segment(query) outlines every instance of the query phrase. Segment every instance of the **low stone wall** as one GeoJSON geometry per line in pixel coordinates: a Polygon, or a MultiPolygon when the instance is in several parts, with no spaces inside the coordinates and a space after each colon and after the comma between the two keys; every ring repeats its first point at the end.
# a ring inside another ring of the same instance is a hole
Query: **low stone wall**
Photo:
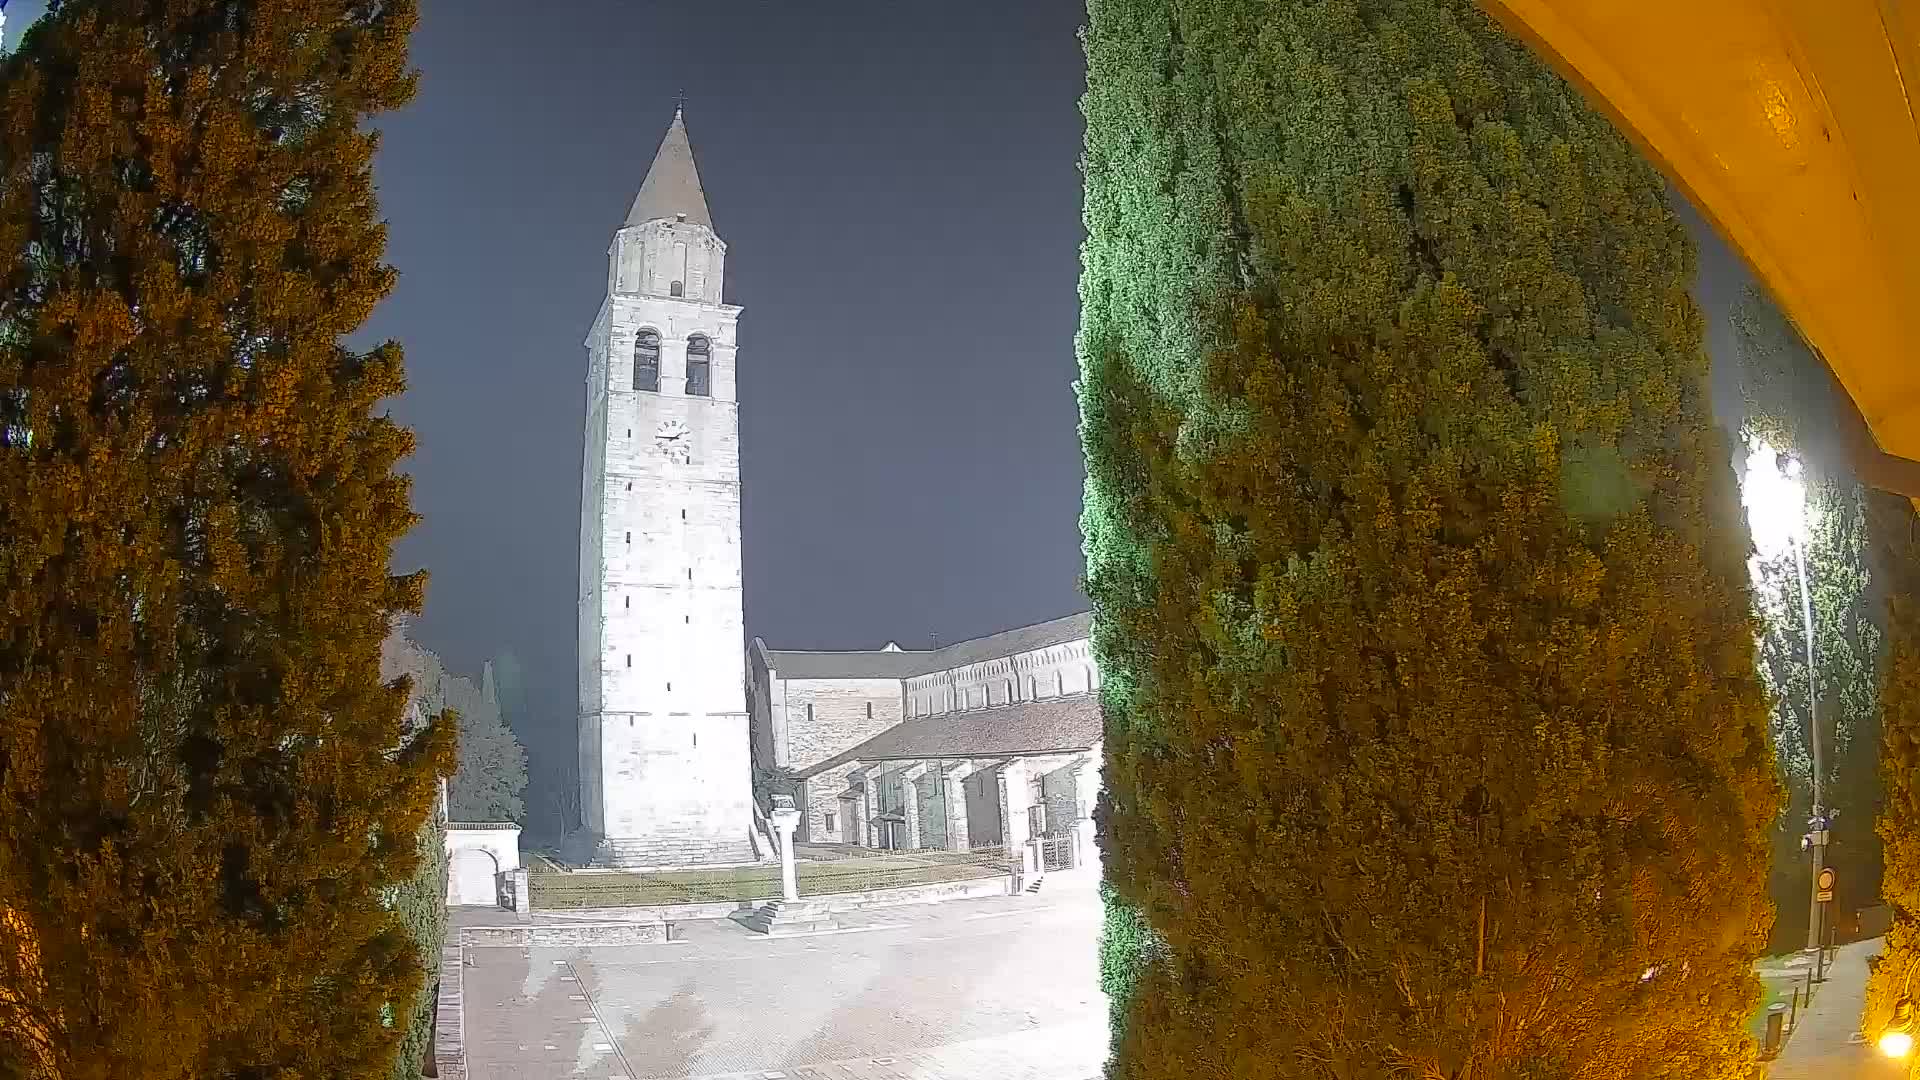
{"type": "Polygon", "coordinates": [[[727,901],[622,907],[575,908],[567,909],[543,909],[538,916],[545,922],[563,921],[596,923],[607,922],[663,921],[668,923],[726,919],[739,910],[751,910],[763,901],[727,901]]]}
{"type": "Polygon", "coordinates": [[[464,965],[461,945],[455,942],[443,945],[441,952],[439,992],[437,996],[433,1051],[437,1077],[441,1080],[467,1080],[467,1059],[464,1047],[464,1012],[463,1007],[464,965]]]}
{"type": "MultiPolygon", "coordinates": [[[[987,877],[856,892],[801,897],[808,906],[835,912],[855,911],[869,908],[940,902],[948,900],[1010,895],[1013,890],[1007,874],[987,877]]],[[[770,895],[752,900],[661,905],[542,910],[537,917],[545,924],[562,920],[579,923],[663,922],[668,923],[727,919],[738,913],[751,911],[779,896],[770,895]]]]}
{"type": "Polygon", "coordinates": [[[1010,895],[1012,891],[1010,878],[1004,874],[989,877],[851,893],[802,896],[802,902],[815,909],[835,913],[964,899],[1010,895]]]}
{"type": "Polygon", "coordinates": [[[460,931],[461,945],[473,947],[569,947],[630,945],[662,943],[669,939],[667,925],[663,920],[584,923],[538,923],[514,925],[464,927],[460,931]]]}

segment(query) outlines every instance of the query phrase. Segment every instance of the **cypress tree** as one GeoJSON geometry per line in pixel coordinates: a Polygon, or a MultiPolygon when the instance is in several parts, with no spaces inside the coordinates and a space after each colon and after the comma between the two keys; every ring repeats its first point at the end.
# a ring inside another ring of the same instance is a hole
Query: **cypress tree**
{"type": "Polygon", "coordinates": [[[1113,901],[1102,974],[1119,995],[1112,1077],[1735,1077],[1751,1066],[1752,962],[1766,936],[1766,839],[1777,801],[1729,448],[1710,420],[1702,320],[1687,291],[1694,254],[1655,174],[1576,94],[1462,0],[1091,0],[1079,395],[1088,476],[1083,526],[1107,721],[1102,843],[1113,901]]]}
{"type": "Polygon", "coordinates": [[[1877,961],[1873,961],[1862,1018],[1863,1031],[1876,1040],[1901,999],[1914,997],[1920,982],[1920,842],[1920,521],[1908,499],[1874,490],[1868,494],[1867,517],[1878,569],[1889,598],[1885,651],[1880,666],[1880,777],[1883,793],[1876,826],[1884,849],[1880,891],[1892,912],[1893,922],[1877,961]]]}
{"type": "Polygon", "coordinates": [[[418,839],[453,746],[445,721],[408,735],[405,683],[384,684],[377,665],[389,613],[419,607],[423,577],[390,575],[393,542],[413,524],[407,479],[394,471],[412,441],[378,406],[403,388],[401,350],[391,343],[361,351],[344,343],[392,286],[369,168],[378,139],[365,123],[412,94],[405,47],[417,13],[411,0],[73,0],[39,21],[0,71],[0,551],[0,908],[24,926],[28,949],[0,949],[0,1029],[43,1031],[40,1061],[61,1078],[388,1076],[403,1020],[425,982],[418,949],[390,900],[419,867],[418,839]]]}

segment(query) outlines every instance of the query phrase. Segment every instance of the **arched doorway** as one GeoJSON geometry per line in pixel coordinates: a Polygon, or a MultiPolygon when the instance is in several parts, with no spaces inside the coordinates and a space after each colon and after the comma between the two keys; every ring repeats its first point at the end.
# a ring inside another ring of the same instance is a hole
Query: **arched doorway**
{"type": "Polygon", "coordinates": [[[499,871],[497,858],[485,848],[462,848],[454,851],[450,861],[447,903],[451,906],[495,906],[498,902],[497,875],[499,871]]]}

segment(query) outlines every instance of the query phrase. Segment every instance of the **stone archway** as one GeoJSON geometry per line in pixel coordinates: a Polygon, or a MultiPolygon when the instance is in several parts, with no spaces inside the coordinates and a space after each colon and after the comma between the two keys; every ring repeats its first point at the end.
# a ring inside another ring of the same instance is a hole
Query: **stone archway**
{"type": "Polygon", "coordinates": [[[467,847],[454,850],[449,863],[448,890],[448,906],[497,906],[499,893],[498,884],[499,862],[493,852],[483,847],[467,847]]]}

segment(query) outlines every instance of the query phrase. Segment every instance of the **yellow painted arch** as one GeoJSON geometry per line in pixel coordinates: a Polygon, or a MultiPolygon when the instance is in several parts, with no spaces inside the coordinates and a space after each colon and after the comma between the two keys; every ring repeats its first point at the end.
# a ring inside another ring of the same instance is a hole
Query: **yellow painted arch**
{"type": "Polygon", "coordinates": [[[1872,433],[1850,432],[1863,481],[1920,498],[1920,468],[1911,459],[1920,459],[1920,137],[1912,97],[1920,92],[1920,40],[1909,0],[1479,0],[1487,12],[1570,80],[1679,187],[1743,258],[1827,363],[1872,433]]]}

